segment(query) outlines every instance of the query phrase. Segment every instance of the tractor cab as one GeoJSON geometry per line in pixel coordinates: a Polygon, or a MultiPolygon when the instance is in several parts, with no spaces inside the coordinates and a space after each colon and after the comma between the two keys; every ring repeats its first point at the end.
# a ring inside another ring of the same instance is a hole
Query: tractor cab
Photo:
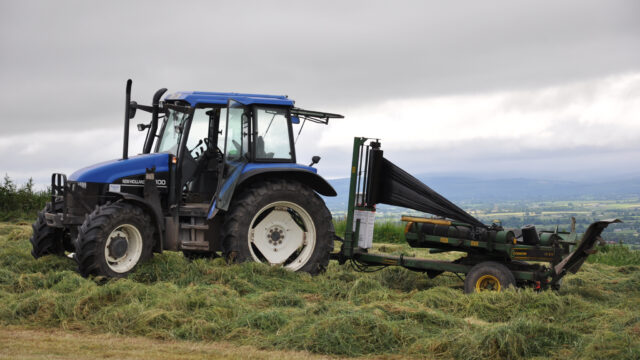
{"type": "Polygon", "coordinates": [[[296,158],[292,138],[291,109],[293,102],[283,97],[266,98],[276,104],[261,104],[256,102],[266,96],[238,94],[208,93],[179,93],[170,95],[165,107],[166,113],[155,146],[155,153],[167,152],[176,157],[179,176],[176,186],[184,203],[218,203],[218,199],[214,199],[219,185],[231,177],[238,179],[237,173],[250,163],[257,164],[295,164],[296,158]],[[230,98],[234,95],[244,100],[245,104],[230,98]]]}
{"type": "MultiPolygon", "coordinates": [[[[212,218],[218,209],[227,210],[235,188],[244,173],[251,171],[273,172],[278,170],[316,173],[316,168],[297,164],[292,124],[300,124],[300,120],[327,123],[329,118],[337,118],[341,115],[301,110],[293,107],[294,102],[285,96],[231,93],[197,92],[179,92],[167,96],[164,102],[158,105],[165,113],[159,117],[160,122],[158,134],[147,135],[144,149],[152,149],[156,153],[168,153],[175,164],[176,175],[171,204],[209,204],[209,214],[212,218]]],[[[152,130],[155,126],[141,124],[140,128],[152,130]]],[[[322,192],[330,192],[324,185],[322,192]]]]}

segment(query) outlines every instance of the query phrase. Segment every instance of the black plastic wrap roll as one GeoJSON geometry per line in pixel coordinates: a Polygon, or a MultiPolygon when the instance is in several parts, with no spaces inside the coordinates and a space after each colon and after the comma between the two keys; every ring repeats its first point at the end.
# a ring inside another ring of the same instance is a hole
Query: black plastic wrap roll
{"type": "Polygon", "coordinates": [[[540,243],[540,239],[537,231],[534,225],[525,225],[525,226],[521,228],[522,234],[522,236],[524,244],[531,245],[535,245],[540,243]]]}
{"type": "Polygon", "coordinates": [[[382,156],[383,152],[374,148],[370,153],[367,199],[369,204],[383,203],[416,210],[481,227],[486,228],[484,224],[405,171],[395,165],[382,156]]]}

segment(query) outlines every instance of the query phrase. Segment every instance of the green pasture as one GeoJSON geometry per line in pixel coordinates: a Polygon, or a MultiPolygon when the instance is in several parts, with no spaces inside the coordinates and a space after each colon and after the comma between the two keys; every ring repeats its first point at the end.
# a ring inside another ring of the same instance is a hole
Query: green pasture
{"type": "MultiPolygon", "coordinates": [[[[406,358],[484,359],[491,358],[640,359],[640,261],[637,253],[622,247],[612,247],[591,258],[579,274],[567,276],[560,291],[511,290],[500,293],[463,294],[461,280],[451,273],[431,280],[426,275],[392,267],[373,273],[358,273],[349,266],[332,263],[326,273],[315,277],[261,264],[251,263],[229,266],[221,259],[188,261],[179,253],[165,253],[144,264],[126,280],[84,279],[75,273],[72,259],[49,256],[35,261],[30,254],[30,226],[26,223],[0,223],[0,325],[60,329],[82,332],[134,335],[166,340],[223,341],[270,350],[305,350],[311,353],[354,357],[395,356],[406,358]]],[[[413,252],[402,244],[376,244],[378,252],[413,252]]]]}

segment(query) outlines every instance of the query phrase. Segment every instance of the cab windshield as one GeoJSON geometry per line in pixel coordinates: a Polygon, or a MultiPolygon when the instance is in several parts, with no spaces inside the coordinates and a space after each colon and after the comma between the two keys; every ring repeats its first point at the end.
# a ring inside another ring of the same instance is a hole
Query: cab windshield
{"type": "Polygon", "coordinates": [[[178,111],[174,109],[167,109],[167,115],[163,127],[163,131],[160,137],[156,152],[168,152],[175,155],[177,154],[178,147],[184,127],[184,124],[189,117],[189,113],[178,111]]]}

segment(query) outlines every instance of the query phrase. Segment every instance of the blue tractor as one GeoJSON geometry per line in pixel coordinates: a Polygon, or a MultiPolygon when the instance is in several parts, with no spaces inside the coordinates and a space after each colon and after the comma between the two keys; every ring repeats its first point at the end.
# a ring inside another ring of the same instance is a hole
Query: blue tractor
{"type": "Polygon", "coordinates": [[[124,277],[138,264],[163,250],[181,251],[189,258],[224,256],[229,262],[256,261],[314,274],[322,272],[327,266],[335,238],[331,215],[319,195],[336,196],[335,190],[312,166],[320,160],[314,156],[309,166],[297,164],[293,126],[308,121],[327,124],[330,118],[342,118],[341,115],[298,109],[287,96],[209,92],[178,92],[162,97],[167,89],[157,90],[149,107],[130,100],[131,84],[129,79],[126,90],[123,158],[93,165],[76,171],[67,178],[64,174],[52,174],[51,199],[33,225],[32,254],[36,258],[49,254],[64,255],[73,253],[82,276],[124,277]],[[137,125],[139,131],[147,131],[141,155],[128,157],[129,123],[138,109],[150,113],[151,122],[137,125]]]}

